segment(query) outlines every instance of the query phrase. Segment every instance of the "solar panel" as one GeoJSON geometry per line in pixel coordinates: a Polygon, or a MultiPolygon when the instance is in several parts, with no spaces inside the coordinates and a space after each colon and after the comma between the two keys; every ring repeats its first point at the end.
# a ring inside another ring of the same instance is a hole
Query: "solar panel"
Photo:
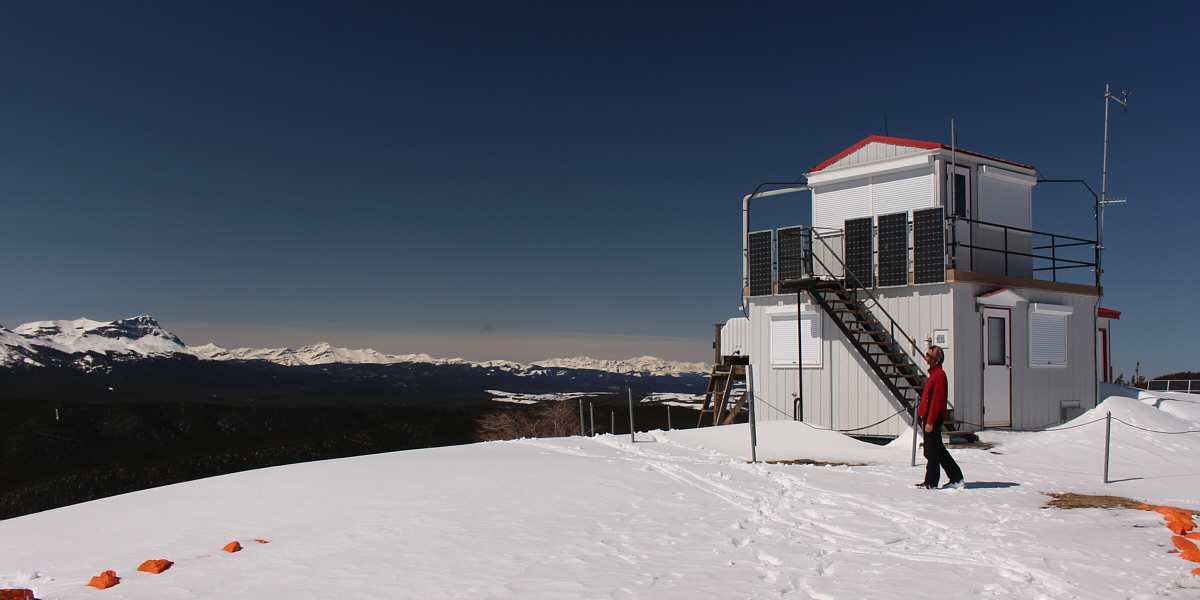
{"type": "Polygon", "coordinates": [[[945,258],[946,254],[945,241],[944,210],[940,207],[913,211],[914,235],[914,284],[941,283],[945,281],[945,258]]]}
{"type": "Polygon", "coordinates": [[[869,217],[845,220],[845,262],[848,270],[847,277],[847,285],[852,287],[856,285],[850,276],[851,272],[863,286],[871,286],[873,269],[872,226],[873,219],[869,217]]]}
{"type": "Polygon", "coordinates": [[[773,230],[767,230],[750,233],[748,242],[749,274],[750,279],[749,284],[751,296],[757,296],[772,295],[773,288],[773,230]]]}
{"type": "Polygon", "coordinates": [[[778,278],[779,282],[802,279],[809,270],[805,268],[804,227],[790,227],[777,229],[778,278]]]}
{"type": "Polygon", "coordinates": [[[879,248],[878,271],[878,285],[883,286],[900,286],[908,284],[908,216],[906,212],[878,216],[878,244],[879,248]]]}

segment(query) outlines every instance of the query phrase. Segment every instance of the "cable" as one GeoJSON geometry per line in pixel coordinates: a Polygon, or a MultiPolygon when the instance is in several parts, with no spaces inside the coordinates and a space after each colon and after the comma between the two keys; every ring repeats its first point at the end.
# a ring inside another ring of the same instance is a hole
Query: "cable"
{"type": "Polygon", "coordinates": [[[1153,433],[1172,435],[1175,435],[1191,433],[1200,433],[1200,430],[1192,430],[1172,432],[1161,431],[1153,430],[1137,426],[1114,417],[1113,420],[1123,424],[1132,428],[1153,433]]]}

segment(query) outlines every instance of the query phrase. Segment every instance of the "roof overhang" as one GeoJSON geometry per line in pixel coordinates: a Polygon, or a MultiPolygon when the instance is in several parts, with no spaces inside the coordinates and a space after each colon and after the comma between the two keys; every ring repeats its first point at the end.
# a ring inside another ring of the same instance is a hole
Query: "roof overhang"
{"type": "Polygon", "coordinates": [[[807,178],[808,186],[815,187],[843,181],[929,167],[932,163],[934,150],[927,153],[886,159],[849,167],[840,168],[818,173],[810,173],[807,178]]]}
{"type": "Polygon", "coordinates": [[[1025,298],[1008,288],[1002,288],[976,297],[976,303],[980,306],[995,306],[1012,308],[1017,306],[1018,303],[1027,302],[1025,298]]]}
{"type": "Polygon", "coordinates": [[[1098,308],[1097,316],[1100,318],[1103,318],[1115,320],[1119,320],[1122,311],[1119,311],[1101,307],[1102,308],[1098,308]]]}

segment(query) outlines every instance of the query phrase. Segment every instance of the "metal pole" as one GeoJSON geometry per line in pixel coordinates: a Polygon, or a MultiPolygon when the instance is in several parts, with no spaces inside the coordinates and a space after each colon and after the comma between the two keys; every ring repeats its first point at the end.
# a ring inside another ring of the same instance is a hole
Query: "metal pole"
{"type": "Polygon", "coordinates": [[[615,435],[615,411],[610,411],[610,435],[615,435]]]}
{"type": "Polygon", "coordinates": [[[746,364],[747,380],[747,387],[749,395],[749,419],[751,438],[752,463],[756,463],[756,425],[754,405],[756,404],[755,399],[752,372],[752,367],[746,364]]]}
{"type": "Polygon", "coordinates": [[[581,436],[585,434],[586,430],[584,415],[582,399],[579,400],[579,404],[580,426],[581,424],[580,434],[581,436]]]}
{"type": "Polygon", "coordinates": [[[631,443],[636,443],[635,435],[634,416],[632,396],[631,392],[631,388],[627,388],[629,403],[630,425],[630,431],[631,443]]]}
{"type": "Polygon", "coordinates": [[[1097,288],[1101,287],[1101,280],[1102,268],[1101,264],[1104,245],[1103,236],[1104,209],[1106,198],[1107,147],[1109,110],[1109,99],[1111,95],[1108,84],[1106,84],[1105,95],[1105,113],[1104,130],[1102,176],[1102,187],[1101,196],[1098,202],[1095,215],[1097,232],[1096,267],[1096,275],[1095,279],[1097,288]]]}
{"type": "Polygon", "coordinates": [[[1108,411],[1106,417],[1106,429],[1104,455],[1104,465],[1103,480],[1105,484],[1109,483],[1109,466],[1110,448],[1111,426],[1111,411],[1108,411]]]}
{"type": "Polygon", "coordinates": [[[589,408],[590,426],[591,424],[589,437],[594,437],[595,435],[594,407],[594,403],[589,402],[589,408]]]}
{"type": "Polygon", "coordinates": [[[668,431],[672,430],[671,424],[670,409],[670,405],[666,405],[668,431]]]}
{"type": "Polygon", "coordinates": [[[797,291],[797,338],[798,350],[797,376],[798,382],[797,397],[797,401],[794,407],[794,419],[803,422],[803,342],[802,331],[803,323],[801,301],[802,292],[797,291]]]}
{"type": "Polygon", "coordinates": [[[920,428],[916,412],[914,410],[913,417],[913,436],[911,452],[911,467],[917,467],[916,456],[917,458],[918,437],[920,434],[920,428]]]}

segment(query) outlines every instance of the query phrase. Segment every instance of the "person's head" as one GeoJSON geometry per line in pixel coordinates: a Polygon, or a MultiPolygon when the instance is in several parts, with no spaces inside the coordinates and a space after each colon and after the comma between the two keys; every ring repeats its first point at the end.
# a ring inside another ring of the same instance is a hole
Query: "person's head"
{"type": "Polygon", "coordinates": [[[944,354],[942,349],[936,345],[932,345],[927,351],[925,357],[930,367],[939,366],[944,362],[944,354]]]}

